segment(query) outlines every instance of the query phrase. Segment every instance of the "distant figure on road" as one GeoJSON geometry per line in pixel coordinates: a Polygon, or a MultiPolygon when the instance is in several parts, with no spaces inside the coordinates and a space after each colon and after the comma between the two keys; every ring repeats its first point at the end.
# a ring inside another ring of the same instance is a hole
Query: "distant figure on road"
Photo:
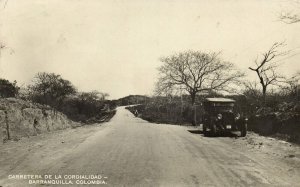
{"type": "Polygon", "coordinates": [[[135,110],[134,114],[137,118],[138,114],[138,112],[139,111],[135,110]]]}

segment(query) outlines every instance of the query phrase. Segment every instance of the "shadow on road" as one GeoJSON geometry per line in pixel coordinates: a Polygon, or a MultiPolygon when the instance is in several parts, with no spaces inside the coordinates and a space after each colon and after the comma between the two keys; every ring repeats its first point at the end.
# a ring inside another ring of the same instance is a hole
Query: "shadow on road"
{"type": "Polygon", "coordinates": [[[204,134],[202,130],[189,130],[187,131],[193,134],[202,134],[202,136],[208,137],[212,137],[216,138],[221,137],[226,137],[237,138],[238,136],[239,135],[232,133],[234,132],[227,132],[219,133],[215,135],[214,135],[209,132],[205,135],[204,134]]]}
{"type": "Polygon", "coordinates": [[[190,133],[195,134],[203,134],[203,131],[201,130],[188,130],[190,133]]]}
{"type": "Polygon", "coordinates": [[[217,133],[217,135],[211,136],[206,136],[209,137],[226,137],[237,138],[238,136],[238,135],[231,132],[224,132],[222,133],[217,133]]]}

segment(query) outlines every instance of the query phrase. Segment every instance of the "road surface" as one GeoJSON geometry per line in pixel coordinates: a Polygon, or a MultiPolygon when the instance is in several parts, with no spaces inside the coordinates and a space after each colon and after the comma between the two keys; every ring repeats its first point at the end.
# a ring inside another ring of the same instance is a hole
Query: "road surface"
{"type": "MultiPolygon", "coordinates": [[[[50,175],[72,176],[70,175],[101,175],[103,184],[96,186],[270,186],[295,186],[300,184],[299,165],[299,155],[294,156],[275,155],[277,148],[273,154],[270,143],[270,152],[266,143],[253,144],[249,145],[249,138],[222,137],[212,138],[203,136],[198,128],[158,124],[153,124],[135,117],[121,106],[112,120],[104,125],[80,130],[73,130],[67,133],[55,134],[50,138],[45,138],[39,143],[11,143],[19,148],[20,153],[16,153],[13,158],[0,159],[0,186],[31,186],[28,180],[13,179],[9,176],[33,174],[50,175]],[[33,144],[31,148],[27,150],[27,144],[33,144]],[[86,136],[80,135],[84,131],[86,136]]],[[[282,143],[283,146],[291,147],[286,143],[282,143]]],[[[0,152],[3,156],[8,153],[0,152]]],[[[267,141],[275,141],[274,145],[279,144],[274,140],[267,141]]],[[[60,185],[47,185],[51,186],[62,186],[60,185]]],[[[281,151],[282,155],[286,151],[281,151]]]]}

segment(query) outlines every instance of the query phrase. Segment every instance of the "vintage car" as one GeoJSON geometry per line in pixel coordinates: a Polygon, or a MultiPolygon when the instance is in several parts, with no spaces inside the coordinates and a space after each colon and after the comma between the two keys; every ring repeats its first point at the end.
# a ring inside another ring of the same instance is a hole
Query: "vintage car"
{"type": "Polygon", "coordinates": [[[247,121],[248,119],[246,117],[242,116],[238,113],[234,114],[234,107],[235,101],[231,99],[225,98],[206,98],[204,102],[203,103],[205,113],[204,114],[202,119],[203,127],[203,131],[204,135],[208,135],[209,134],[214,136],[221,132],[236,131],[240,131],[240,135],[243,137],[246,136],[247,132],[247,121]],[[209,129],[210,131],[207,130],[209,129]]]}

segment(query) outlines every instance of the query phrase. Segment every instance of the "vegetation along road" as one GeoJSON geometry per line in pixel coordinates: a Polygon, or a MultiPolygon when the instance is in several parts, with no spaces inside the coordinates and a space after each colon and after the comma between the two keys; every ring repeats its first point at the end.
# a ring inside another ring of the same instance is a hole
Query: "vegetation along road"
{"type": "Polygon", "coordinates": [[[48,175],[53,174],[65,176],[78,175],[101,175],[102,186],[265,186],[269,185],[290,186],[300,185],[300,150],[298,146],[286,142],[249,133],[246,138],[238,138],[234,136],[216,137],[204,137],[200,128],[158,124],[150,123],[136,117],[123,107],[118,107],[117,113],[111,121],[102,125],[93,125],[51,133],[23,139],[18,142],[11,142],[1,145],[0,172],[0,186],[29,186],[29,180],[20,180],[8,178],[9,175],[28,174],[43,174],[48,175]]]}

